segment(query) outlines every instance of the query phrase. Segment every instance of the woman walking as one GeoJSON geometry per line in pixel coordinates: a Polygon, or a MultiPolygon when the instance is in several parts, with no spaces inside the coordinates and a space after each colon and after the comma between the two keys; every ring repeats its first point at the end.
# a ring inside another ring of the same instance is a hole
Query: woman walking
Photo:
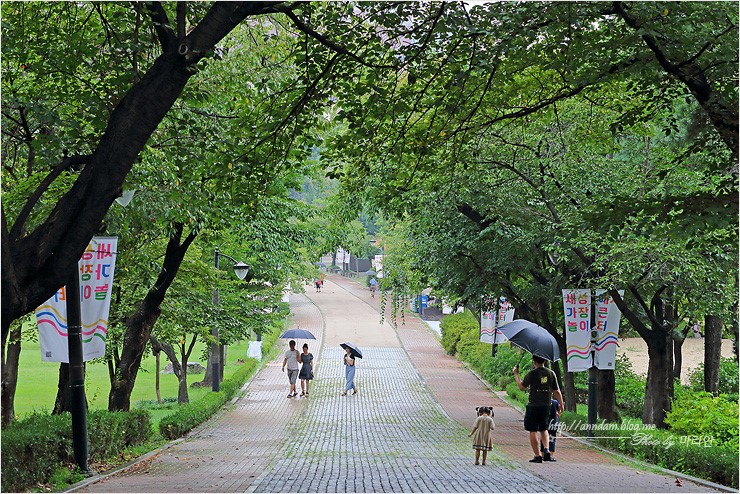
{"type": "Polygon", "coordinates": [[[352,356],[352,352],[350,348],[346,346],[345,351],[344,360],[346,381],[345,390],[341,394],[346,397],[348,391],[353,390],[353,395],[357,395],[357,390],[354,383],[355,371],[355,360],[352,356]]]}
{"type": "Polygon", "coordinates": [[[308,352],[308,344],[303,344],[303,351],[300,355],[300,361],[302,365],[299,375],[301,382],[301,386],[302,392],[300,396],[309,397],[310,383],[314,376],[313,371],[313,362],[314,358],[312,354],[308,352]]]}

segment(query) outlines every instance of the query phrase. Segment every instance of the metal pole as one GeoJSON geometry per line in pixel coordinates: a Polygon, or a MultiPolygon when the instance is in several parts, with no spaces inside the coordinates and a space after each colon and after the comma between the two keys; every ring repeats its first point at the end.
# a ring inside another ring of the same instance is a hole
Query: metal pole
{"type": "MultiPolygon", "coordinates": [[[[220,361],[219,338],[219,333],[217,325],[214,320],[214,324],[212,330],[212,334],[214,341],[211,346],[211,357],[212,379],[212,391],[216,392],[220,392],[220,361]]],[[[220,304],[218,286],[216,286],[213,295],[213,302],[214,306],[220,304]]],[[[220,256],[218,246],[215,250],[214,263],[215,268],[218,269],[220,256]]]]}
{"type": "Polygon", "coordinates": [[[497,345],[496,341],[498,324],[499,318],[500,302],[500,298],[497,298],[495,303],[494,310],[494,330],[492,342],[492,352],[490,356],[495,357],[497,350],[497,345]]]}
{"type": "MultiPolygon", "coordinates": [[[[592,336],[591,338],[591,367],[589,368],[588,387],[588,437],[594,437],[594,429],[597,419],[598,370],[595,365],[595,350],[592,336]]],[[[595,298],[592,298],[591,309],[591,328],[590,337],[596,329],[596,310],[597,306],[595,298]]]]}
{"type": "Polygon", "coordinates": [[[85,472],[89,471],[88,466],[88,439],[86,415],[85,379],[82,344],[82,331],[80,297],[80,287],[78,266],[76,262],[75,267],[68,280],[66,287],[66,305],[68,321],[68,343],[70,398],[70,409],[72,421],[72,437],[74,457],[79,468],[85,472]]]}

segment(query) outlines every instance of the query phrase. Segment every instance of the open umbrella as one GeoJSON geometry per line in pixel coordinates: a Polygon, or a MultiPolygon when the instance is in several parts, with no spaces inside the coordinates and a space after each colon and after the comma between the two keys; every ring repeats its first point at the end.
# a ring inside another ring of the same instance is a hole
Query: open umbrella
{"type": "Polygon", "coordinates": [[[284,332],[280,337],[282,339],[287,339],[291,338],[296,339],[315,339],[315,336],[310,332],[304,329],[297,328],[295,329],[291,329],[284,332]]]}
{"type": "Polygon", "coordinates": [[[365,275],[370,276],[376,276],[377,274],[377,272],[373,270],[369,270],[365,272],[365,275]]]}
{"type": "Polygon", "coordinates": [[[361,351],[354,345],[348,342],[344,342],[346,343],[341,343],[340,346],[345,349],[348,348],[351,350],[351,356],[354,358],[363,358],[361,351]]]}
{"type": "Polygon", "coordinates": [[[559,347],[555,338],[540,326],[532,322],[522,319],[518,319],[499,327],[499,331],[505,335],[511,343],[533,354],[553,362],[560,359],[559,347]]]}

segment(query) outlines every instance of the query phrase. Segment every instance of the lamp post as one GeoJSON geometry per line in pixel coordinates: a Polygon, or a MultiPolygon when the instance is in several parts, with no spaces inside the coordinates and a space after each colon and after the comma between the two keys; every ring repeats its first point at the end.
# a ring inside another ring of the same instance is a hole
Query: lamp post
{"type": "MultiPolygon", "coordinates": [[[[220,391],[220,356],[219,333],[217,325],[213,324],[212,335],[214,339],[211,349],[212,386],[212,391],[216,392],[220,391]]],[[[219,261],[220,257],[224,257],[230,260],[234,263],[233,268],[236,275],[240,280],[244,280],[249,270],[249,266],[246,264],[220,252],[217,246],[215,250],[214,263],[215,268],[219,269],[219,261]]],[[[220,304],[219,295],[219,289],[216,287],[213,294],[213,304],[216,305],[220,304]]]]}

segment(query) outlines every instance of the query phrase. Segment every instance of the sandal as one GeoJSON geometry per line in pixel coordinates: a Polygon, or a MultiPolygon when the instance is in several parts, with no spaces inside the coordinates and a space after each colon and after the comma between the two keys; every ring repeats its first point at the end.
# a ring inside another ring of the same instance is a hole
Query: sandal
{"type": "Polygon", "coordinates": [[[347,391],[343,391],[339,394],[341,394],[341,396],[345,396],[347,395],[347,391]]]}
{"type": "Polygon", "coordinates": [[[299,395],[302,397],[306,395],[307,394],[303,392],[299,395]]]}

